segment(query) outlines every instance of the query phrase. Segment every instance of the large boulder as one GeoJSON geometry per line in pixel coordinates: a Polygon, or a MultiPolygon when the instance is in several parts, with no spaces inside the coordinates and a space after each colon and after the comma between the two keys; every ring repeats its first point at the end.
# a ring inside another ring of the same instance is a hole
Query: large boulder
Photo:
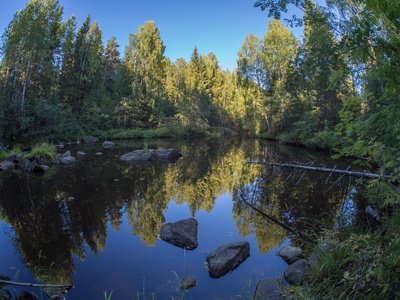
{"type": "Polygon", "coordinates": [[[227,273],[232,271],[236,268],[246,259],[250,256],[250,244],[246,241],[242,242],[228,243],[221,246],[215,250],[210,254],[206,257],[208,265],[209,271],[209,275],[213,278],[217,278],[221,277],[227,273]]]}
{"type": "Polygon", "coordinates": [[[176,246],[189,250],[193,250],[193,249],[197,248],[198,244],[197,237],[197,230],[198,222],[193,218],[188,218],[190,219],[181,220],[171,223],[166,223],[161,226],[160,233],[160,238],[165,241],[176,246]]]}
{"type": "Polygon", "coordinates": [[[281,282],[278,278],[274,277],[270,277],[262,279],[258,282],[254,295],[253,300],[276,300],[283,299],[281,292],[282,284],[281,282]]]}
{"type": "Polygon", "coordinates": [[[154,151],[152,149],[148,151],[147,152],[143,150],[137,150],[127,153],[119,158],[122,160],[129,163],[143,162],[146,161],[155,161],[156,157],[154,151]]]}
{"type": "Polygon", "coordinates": [[[148,151],[140,150],[136,150],[123,155],[120,159],[130,164],[135,165],[153,165],[157,160],[169,163],[177,162],[180,157],[185,156],[180,152],[173,149],[167,149],[160,148],[156,149],[149,149],[148,151]]]}
{"type": "Polygon", "coordinates": [[[295,285],[300,285],[306,281],[308,276],[309,266],[308,261],[305,259],[301,259],[288,266],[284,273],[284,277],[286,281],[290,284],[295,285]]]}
{"type": "Polygon", "coordinates": [[[302,257],[302,251],[300,248],[291,246],[286,246],[278,251],[277,255],[281,257],[283,260],[289,264],[291,264],[298,260],[302,257]]]}

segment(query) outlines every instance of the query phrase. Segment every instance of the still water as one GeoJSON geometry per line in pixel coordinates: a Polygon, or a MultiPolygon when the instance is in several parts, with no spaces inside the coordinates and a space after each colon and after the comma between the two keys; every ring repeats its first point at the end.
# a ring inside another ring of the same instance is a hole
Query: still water
{"type": "MultiPolygon", "coordinates": [[[[43,177],[17,171],[0,173],[0,273],[20,282],[35,282],[39,280],[56,284],[72,283],[75,287],[68,292],[67,299],[103,299],[112,292],[112,299],[147,299],[152,299],[153,294],[159,299],[210,299],[230,299],[253,294],[257,279],[283,274],[287,264],[275,255],[278,249],[295,242],[287,231],[275,224],[271,224],[242,201],[242,195],[264,212],[296,230],[334,228],[338,215],[357,209],[362,195],[357,191],[363,184],[355,179],[345,177],[249,164],[243,167],[243,163],[249,160],[277,162],[296,162],[307,165],[347,168],[350,161],[333,161],[328,154],[251,139],[231,138],[227,139],[177,141],[165,140],[148,142],[116,141],[113,147],[104,150],[100,144],[70,146],[61,151],[85,151],[86,155],[78,159],[76,164],[67,168],[54,165],[43,177]],[[206,256],[222,244],[247,240],[251,246],[250,255],[237,269],[221,278],[212,280],[207,271],[206,256]],[[198,221],[198,249],[185,250],[157,239],[161,224],[193,217],[198,221]],[[118,158],[124,154],[139,149],[159,148],[175,148],[186,155],[175,163],[158,162],[152,165],[129,165],[118,158]],[[177,287],[181,279],[189,274],[197,280],[197,286],[182,296],[177,287]],[[96,155],[100,150],[104,155],[96,155]]],[[[40,296],[39,289],[26,289],[40,296]]]]}

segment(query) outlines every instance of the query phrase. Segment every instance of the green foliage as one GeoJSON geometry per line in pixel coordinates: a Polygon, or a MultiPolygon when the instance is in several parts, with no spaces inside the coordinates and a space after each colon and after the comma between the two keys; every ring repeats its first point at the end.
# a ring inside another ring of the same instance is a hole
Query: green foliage
{"type": "Polygon", "coordinates": [[[56,151],[54,146],[45,142],[34,146],[31,151],[27,154],[24,156],[27,158],[33,158],[37,160],[41,159],[54,159],[55,155],[56,155],[56,151]]]}

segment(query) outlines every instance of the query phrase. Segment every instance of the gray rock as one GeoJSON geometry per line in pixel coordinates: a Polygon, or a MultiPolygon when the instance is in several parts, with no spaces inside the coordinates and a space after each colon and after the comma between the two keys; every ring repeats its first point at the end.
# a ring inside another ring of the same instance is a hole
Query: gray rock
{"type": "Polygon", "coordinates": [[[99,156],[102,155],[104,154],[101,152],[98,152],[95,154],[99,156]]]}
{"type": "Polygon", "coordinates": [[[289,264],[291,264],[296,261],[300,259],[302,256],[302,251],[300,248],[291,246],[286,246],[278,251],[277,254],[279,256],[286,262],[289,264]]]}
{"type": "Polygon", "coordinates": [[[105,141],[103,144],[104,149],[105,148],[109,148],[113,146],[114,144],[114,143],[109,141],[105,141]]]}
{"type": "Polygon", "coordinates": [[[196,286],[196,281],[193,277],[189,276],[185,276],[181,281],[179,285],[179,289],[182,290],[187,290],[196,286]]]}
{"type": "Polygon", "coordinates": [[[281,292],[282,285],[281,281],[278,278],[274,277],[268,277],[270,278],[265,278],[260,280],[257,285],[256,288],[254,295],[253,300],[276,300],[283,299],[281,292]]]}
{"type": "Polygon", "coordinates": [[[85,155],[87,154],[81,151],[77,151],[77,157],[79,158],[85,155]]]}
{"type": "Polygon", "coordinates": [[[165,241],[176,246],[189,250],[193,250],[193,249],[197,248],[198,244],[197,237],[197,230],[198,222],[194,218],[190,218],[185,220],[181,220],[171,223],[166,223],[161,226],[160,233],[160,238],[165,241]]]}
{"type": "Polygon", "coordinates": [[[244,242],[228,243],[221,246],[215,250],[210,254],[206,257],[208,265],[209,271],[209,275],[213,278],[219,278],[227,273],[232,271],[236,268],[246,259],[250,256],[250,244],[246,241],[244,242]]]}
{"type": "Polygon", "coordinates": [[[46,165],[37,165],[34,167],[34,171],[37,172],[46,172],[50,167],[46,165]]]}
{"type": "Polygon", "coordinates": [[[67,151],[63,154],[62,153],[62,157],[66,157],[71,156],[71,152],[69,150],[67,151]]]}
{"type": "Polygon", "coordinates": [[[72,165],[72,164],[76,163],[76,159],[74,157],[70,156],[61,156],[59,159],[60,164],[65,165],[72,165]]]}
{"type": "Polygon", "coordinates": [[[172,149],[166,149],[160,148],[158,149],[149,149],[147,152],[143,150],[136,150],[123,155],[120,159],[128,163],[135,165],[153,165],[157,160],[169,163],[173,163],[178,161],[180,157],[185,155],[176,150],[172,149]]]}
{"type": "Polygon", "coordinates": [[[154,150],[150,149],[147,153],[143,150],[136,150],[128,153],[122,156],[121,157],[120,159],[127,162],[131,162],[150,161],[155,161],[156,157],[154,150]]]}
{"type": "Polygon", "coordinates": [[[14,165],[15,166],[13,162],[11,161],[6,160],[1,162],[0,163],[0,171],[6,170],[9,169],[14,169],[14,165]]]}
{"type": "Polygon", "coordinates": [[[300,259],[295,262],[287,267],[284,273],[284,277],[286,281],[290,284],[295,285],[299,285],[303,283],[307,280],[309,268],[308,261],[305,259],[300,259]]]}

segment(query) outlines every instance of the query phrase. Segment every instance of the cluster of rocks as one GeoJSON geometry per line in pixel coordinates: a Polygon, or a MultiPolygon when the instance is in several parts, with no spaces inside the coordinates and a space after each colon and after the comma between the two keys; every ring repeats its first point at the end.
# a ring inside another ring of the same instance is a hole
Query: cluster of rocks
{"type": "Polygon", "coordinates": [[[48,170],[49,166],[45,165],[43,159],[36,159],[32,160],[24,158],[21,155],[17,154],[13,154],[5,160],[1,162],[0,163],[0,171],[3,171],[9,169],[19,169],[28,172],[44,172],[48,170]]]}
{"type": "MultiPolygon", "coordinates": [[[[284,278],[289,284],[294,285],[300,285],[304,283],[307,279],[309,268],[309,261],[303,258],[302,251],[301,249],[296,247],[290,246],[286,246],[278,251],[277,255],[281,257],[288,265],[284,273],[284,278]]],[[[273,300],[284,299],[281,293],[282,285],[280,278],[276,277],[270,277],[262,279],[258,283],[254,295],[254,300],[268,299],[273,300]]]]}
{"type": "MultiPolygon", "coordinates": [[[[208,265],[208,269],[210,277],[215,278],[219,278],[232,271],[237,268],[240,264],[250,256],[250,244],[246,241],[241,242],[228,243],[221,246],[216,249],[210,254],[206,258],[208,265]]],[[[188,218],[190,219],[181,220],[171,223],[166,223],[161,226],[160,233],[160,239],[165,241],[171,244],[188,250],[192,250],[198,247],[197,234],[198,221],[193,218],[188,218]]],[[[195,286],[196,282],[194,278],[190,276],[186,276],[180,281],[179,288],[182,290],[186,290],[195,286]]]]}
{"type": "MultiPolygon", "coordinates": [[[[11,169],[17,169],[29,172],[34,172],[41,173],[45,172],[50,168],[49,165],[53,164],[65,166],[71,166],[75,164],[77,160],[71,153],[70,151],[67,151],[62,154],[58,153],[53,161],[48,161],[46,165],[43,159],[27,159],[20,155],[14,154],[5,160],[0,162],[0,171],[11,169]]],[[[173,163],[178,161],[180,157],[185,155],[174,149],[166,149],[160,148],[158,149],[150,149],[149,151],[141,150],[137,150],[123,155],[120,159],[132,165],[153,165],[155,162],[160,161],[169,163],[173,163]]],[[[98,142],[98,138],[88,136],[83,138],[83,143],[94,143],[98,142]]],[[[101,145],[106,149],[111,147],[115,144],[110,141],[106,141],[101,145]]],[[[76,157],[79,158],[87,154],[77,150],[76,157]]],[[[64,143],[57,146],[60,149],[64,147],[64,143]]],[[[102,152],[97,152],[96,155],[102,155],[102,152]]]]}

